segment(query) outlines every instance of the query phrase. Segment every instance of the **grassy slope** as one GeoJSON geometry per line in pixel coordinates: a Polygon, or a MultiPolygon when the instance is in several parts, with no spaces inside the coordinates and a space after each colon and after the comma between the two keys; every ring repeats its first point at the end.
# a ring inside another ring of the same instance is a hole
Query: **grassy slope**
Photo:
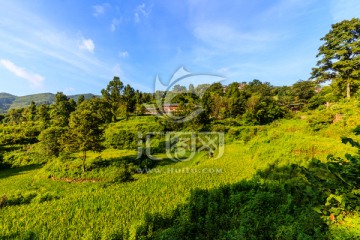
{"type": "MultiPolygon", "coordinates": [[[[177,205],[186,201],[191,189],[198,188],[208,189],[215,188],[223,184],[234,183],[245,178],[251,178],[257,169],[263,168],[276,160],[280,164],[295,163],[305,163],[309,159],[314,157],[325,161],[327,154],[331,153],[337,156],[342,156],[346,153],[355,153],[356,149],[340,143],[340,136],[347,135],[357,122],[357,113],[348,114],[346,118],[318,132],[313,132],[309,128],[306,120],[284,120],[266,127],[248,142],[237,141],[226,145],[224,157],[217,160],[209,159],[204,155],[199,154],[193,161],[164,164],[149,174],[136,175],[137,181],[128,183],[109,185],[105,183],[70,183],[46,179],[41,169],[22,169],[25,171],[10,170],[0,173],[0,196],[4,194],[8,196],[21,192],[36,192],[40,196],[49,194],[60,199],[39,203],[39,197],[35,198],[31,203],[18,206],[11,206],[0,209],[0,236],[23,238],[37,236],[43,239],[55,238],[60,239],[70,238],[75,239],[83,238],[90,239],[101,236],[105,240],[120,234],[121,229],[129,230],[130,237],[133,236],[135,228],[141,224],[145,213],[167,213],[171,210],[175,209],[177,205]],[[220,173],[204,173],[202,169],[221,169],[220,173]],[[186,173],[186,168],[197,169],[198,173],[186,173]],[[177,169],[183,169],[184,173],[173,173],[177,169]]],[[[105,159],[113,156],[130,155],[135,153],[130,151],[108,150],[101,155],[105,159]]],[[[359,221],[355,218],[348,221],[350,226],[359,221]]],[[[92,154],[93,159],[97,154],[92,154]]],[[[340,228],[345,229],[343,224],[340,228]]]]}

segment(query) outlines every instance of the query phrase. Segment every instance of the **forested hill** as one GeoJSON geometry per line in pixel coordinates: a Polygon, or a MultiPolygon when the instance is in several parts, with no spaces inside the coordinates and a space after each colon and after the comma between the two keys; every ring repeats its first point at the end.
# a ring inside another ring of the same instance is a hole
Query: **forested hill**
{"type": "MultiPolygon", "coordinates": [[[[51,93],[45,93],[35,94],[23,96],[17,96],[7,93],[0,93],[0,114],[5,113],[8,109],[17,108],[21,108],[26,107],[30,105],[31,101],[33,101],[38,105],[45,104],[49,105],[53,103],[54,102],[55,94],[51,93]]],[[[88,99],[96,95],[88,93],[89,94],[84,94],[70,95],[67,97],[72,98],[76,101],[80,95],[84,95],[85,99],[88,99]]]]}

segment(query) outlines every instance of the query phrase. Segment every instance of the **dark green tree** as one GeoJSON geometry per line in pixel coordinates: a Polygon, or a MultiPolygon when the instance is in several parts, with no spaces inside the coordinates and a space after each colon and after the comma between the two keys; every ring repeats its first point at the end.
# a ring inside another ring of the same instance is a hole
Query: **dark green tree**
{"type": "Polygon", "coordinates": [[[102,148],[101,144],[103,131],[102,124],[105,123],[101,113],[104,110],[98,107],[100,107],[98,100],[94,99],[90,99],[85,101],[77,107],[77,109],[71,114],[70,118],[69,127],[65,141],[65,146],[66,150],[71,151],[82,151],[82,170],[84,173],[85,169],[86,154],[88,150],[96,151],[100,151],[102,148]]]}
{"type": "Polygon", "coordinates": [[[125,105],[125,114],[127,120],[128,118],[130,113],[134,112],[135,110],[136,101],[135,94],[135,90],[128,84],[127,84],[124,89],[122,100],[123,100],[123,104],[125,105]]]}
{"type": "Polygon", "coordinates": [[[335,24],[333,24],[331,30],[320,40],[324,41],[324,44],[320,46],[317,57],[322,57],[317,63],[317,67],[313,68],[312,73],[312,79],[315,79],[319,83],[331,81],[333,86],[344,96],[346,92],[346,96],[349,100],[352,93],[356,92],[360,85],[360,19],[356,18],[349,20],[345,20],[335,24]]]}
{"type": "Polygon", "coordinates": [[[84,95],[80,95],[77,100],[77,105],[80,105],[83,101],[84,103],[85,98],[84,95]]]}
{"type": "Polygon", "coordinates": [[[24,121],[23,115],[24,109],[22,108],[18,108],[20,109],[12,109],[8,110],[5,120],[5,122],[7,122],[13,124],[19,124],[23,121],[24,121]]]}
{"type": "Polygon", "coordinates": [[[44,129],[48,127],[50,124],[50,109],[48,105],[42,104],[37,109],[37,114],[36,118],[41,122],[42,126],[44,129]]]}
{"type": "Polygon", "coordinates": [[[41,148],[45,156],[53,156],[58,157],[60,152],[61,152],[62,146],[62,138],[65,131],[65,127],[59,127],[55,126],[46,129],[41,132],[38,138],[40,142],[41,148]]]}
{"type": "Polygon", "coordinates": [[[55,103],[51,105],[50,115],[52,123],[52,125],[60,127],[64,127],[68,125],[69,121],[70,114],[75,110],[76,106],[74,100],[70,101],[68,97],[64,94],[62,92],[58,92],[55,96],[55,103]]]}
{"type": "Polygon", "coordinates": [[[104,89],[101,90],[101,93],[105,101],[106,101],[110,104],[111,108],[112,116],[113,121],[116,122],[117,118],[117,112],[121,104],[122,100],[122,92],[124,88],[124,86],[119,77],[115,76],[114,76],[113,80],[109,82],[108,86],[104,89]]]}
{"type": "Polygon", "coordinates": [[[292,92],[295,99],[301,102],[307,103],[316,93],[315,90],[316,84],[315,82],[310,80],[304,81],[305,80],[300,80],[292,85],[292,92]]]}
{"type": "Polygon", "coordinates": [[[36,118],[36,105],[34,101],[31,101],[29,106],[24,110],[24,116],[25,114],[24,118],[29,121],[34,121],[36,118]]]}

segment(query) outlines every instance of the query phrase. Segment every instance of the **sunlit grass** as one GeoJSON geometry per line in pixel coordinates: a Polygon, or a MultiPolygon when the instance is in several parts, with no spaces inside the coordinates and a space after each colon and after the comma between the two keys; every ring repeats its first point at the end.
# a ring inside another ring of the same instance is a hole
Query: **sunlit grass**
{"type": "MultiPolygon", "coordinates": [[[[266,168],[270,164],[276,162],[283,165],[291,163],[306,164],[312,157],[325,161],[328,154],[332,154],[343,157],[345,153],[355,153],[356,149],[340,143],[340,135],[349,134],[350,127],[343,128],[339,125],[333,124],[328,128],[315,132],[309,129],[307,120],[297,120],[283,120],[264,127],[247,141],[235,140],[231,143],[226,143],[224,154],[220,159],[209,158],[205,152],[199,153],[189,161],[174,162],[168,159],[160,162],[157,167],[146,174],[135,174],[135,181],[118,184],[112,184],[106,181],[69,183],[64,181],[57,181],[47,178],[46,173],[43,169],[35,168],[12,169],[0,172],[0,197],[4,195],[10,197],[19,193],[29,193],[34,192],[40,195],[50,194],[57,198],[39,203],[39,197],[26,204],[5,207],[0,210],[0,236],[6,238],[16,238],[20,239],[36,237],[43,239],[93,239],[97,238],[110,239],[120,236],[122,232],[128,232],[130,239],[134,236],[136,227],[143,223],[145,213],[160,213],[165,215],[173,210],[180,204],[186,202],[191,190],[196,188],[211,189],[227,184],[236,183],[243,179],[250,179],[258,169],[266,168]]],[[[91,164],[98,157],[107,160],[125,157],[136,157],[136,151],[108,149],[100,153],[88,152],[87,164],[91,164]]],[[[105,168],[99,176],[112,175],[111,170],[105,168]]],[[[346,121],[353,121],[354,116],[350,116],[346,121]]],[[[165,154],[157,156],[166,158],[165,154]]],[[[79,157],[73,161],[80,161],[79,157]]],[[[355,220],[357,226],[357,216],[355,220]]]]}

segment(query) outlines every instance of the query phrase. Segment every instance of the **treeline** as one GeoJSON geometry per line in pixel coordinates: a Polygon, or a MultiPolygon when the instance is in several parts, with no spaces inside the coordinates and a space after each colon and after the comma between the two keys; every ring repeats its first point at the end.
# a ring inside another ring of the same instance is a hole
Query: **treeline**
{"type": "Polygon", "coordinates": [[[164,110],[164,106],[171,104],[176,105],[176,109],[170,113],[178,119],[187,118],[186,121],[176,121],[167,114],[157,119],[162,131],[215,131],[219,128],[218,124],[224,121],[231,125],[242,126],[267,124],[277,119],[283,118],[291,115],[292,110],[309,109],[317,108],[333,98],[330,87],[325,87],[321,90],[313,81],[299,81],[291,86],[275,87],[269,83],[256,80],[246,83],[239,83],[235,82],[225,87],[221,83],[202,84],[195,87],[191,84],[188,88],[176,84],[171,91],[166,92],[144,93],[134,89],[129,84],[124,85],[119,77],[115,77],[105,88],[101,90],[101,97],[94,97],[87,99],[82,95],[75,100],[60,92],[55,95],[54,103],[50,105],[43,104],[38,106],[33,102],[26,108],[8,110],[7,114],[1,115],[3,124],[0,134],[0,145],[27,144],[39,143],[35,145],[40,153],[39,159],[48,159],[59,157],[61,153],[67,153],[82,152],[82,170],[85,171],[85,163],[87,156],[87,151],[100,151],[110,146],[114,148],[124,148],[124,146],[133,146],[137,141],[138,128],[127,138],[112,124],[122,120],[126,120],[131,116],[149,114],[149,106],[155,106],[158,113],[164,110]]]}
{"type": "Polygon", "coordinates": [[[239,83],[235,82],[225,87],[221,83],[203,84],[194,87],[191,83],[188,89],[183,86],[177,85],[170,91],[166,92],[144,93],[134,89],[129,85],[124,85],[118,77],[114,77],[107,87],[101,90],[102,97],[93,97],[87,100],[82,95],[76,101],[59,92],[55,95],[54,103],[50,105],[43,104],[38,106],[33,102],[26,108],[12,109],[0,119],[3,123],[0,144],[25,144],[39,141],[43,143],[46,155],[53,156],[58,156],[61,151],[68,151],[72,150],[83,151],[85,160],[87,150],[96,150],[101,148],[102,135],[105,129],[106,124],[128,118],[133,115],[142,115],[147,112],[145,105],[156,106],[157,110],[161,112],[160,104],[174,104],[178,107],[172,114],[178,117],[190,117],[188,122],[178,122],[166,117],[158,119],[164,127],[164,131],[195,130],[208,130],[210,124],[219,120],[233,119],[237,125],[252,125],[265,124],[290,115],[292,110],[317,108],[333,98],[330,87],[325,87],[321,90],[313,81],[299,81],[291,86],[276,87],[258,80],[247,83],[239,83]],[[200,108],[200,114],[190,115],[197,113],[200,108]]]}
{"type": "Polygon", "coordinates": [[[38,151],[42,156],[42,158],[48,158],[57,157],[62,153],[82,152],[83,167],[81,168],[85,171],[86,152],[90,150],[94,151],[98,151],[102,150],[103,133],[108,123],[117,121],[118,116],[127,116],[136,112],[139,105],[151,99],[151,94],[145,94],[135,90],[129,85],[124,86],[118,77],[114,77],[107,87],[102,90],[102,98],[94,97],[86,100],[84,96],[80,96],[76,101],[68,97],[61,92],[56,94],[54,103],[48,106],[44,104],[37,106],[33,101],[28,108],[12,109],[2,117],[3,125],[0,134],[0,145],[20,145],[37,143],[38,151]]]}
{"type": "MultiPolygon", "coordinates": [[[[258,80],[254,80],[248,83],[244,82],[240,83],[234,82],[226,87],[219,83],[209,84],[203,84],[196,87],[190,84],[188,90],[185,86],[176,85],[171,92],[156,92],[155,99],[162,99],[158,102],[177,104],[178,107],[174,114],[177,117],[186,117],[200,109],[203,111],[188,122],[182,123],[177,125],[177,129],[188,128],[196,130],[204,127],[207,123],[218,120],[233,119],[237,121],[239,125],[260,125],[267,124],[275,120],[289,116],[294,112],[301,110],[312,110],[324,105],[328,102],[336,100],[329,85],[322,88],[313,81],[309,80],[305,81],[299,81],[291,86],[276,87],[267,82],[262,82],[258,80]]],[[[173,129],[176,126],[172,125],[173,129]]]]}

